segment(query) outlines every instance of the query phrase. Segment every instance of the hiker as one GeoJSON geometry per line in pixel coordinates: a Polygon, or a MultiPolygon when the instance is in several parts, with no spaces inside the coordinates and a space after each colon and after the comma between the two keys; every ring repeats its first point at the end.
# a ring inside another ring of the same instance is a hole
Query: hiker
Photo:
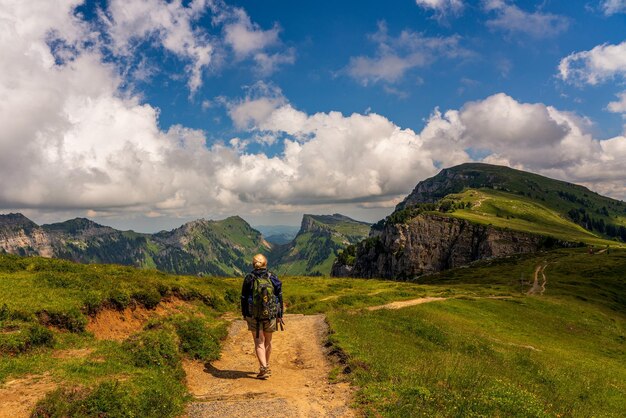
{"type": "Polygon", "coordinates": [[[277,330],[277,324],[283,329],[284,323],[282,319],[283,313],[282,283],[275,274],[268,271],[266,257],[260,253],[253,257],[253,271],[246,276],[243,282],[241,297],[241,306],[242,314],[254,339],[255,349],[260,368],[257,378],[266,379],[272,374],[269,363],[272,346],[272,333],[277,330]]]}

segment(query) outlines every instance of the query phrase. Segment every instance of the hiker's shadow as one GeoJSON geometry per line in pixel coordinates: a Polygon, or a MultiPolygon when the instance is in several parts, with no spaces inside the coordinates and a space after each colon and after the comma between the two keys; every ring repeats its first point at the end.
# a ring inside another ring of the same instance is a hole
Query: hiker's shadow
{"type": "Polygon", "coordinates": [[[253,379],[256,377],[254,372],[235,370],[220,370],[208,362],[204,366],[204,372],[211,374],[213,377],[221,379],[241,379],[248,378],[253,379]]]}

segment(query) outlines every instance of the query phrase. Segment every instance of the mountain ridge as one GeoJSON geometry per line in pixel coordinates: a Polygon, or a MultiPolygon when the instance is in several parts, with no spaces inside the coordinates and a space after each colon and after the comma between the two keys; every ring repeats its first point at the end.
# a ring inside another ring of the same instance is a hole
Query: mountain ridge
{"type": "Polygon", "coordinates": [[[224,276],[240,274],[248,268],[249,260],[254,253],[271,251],[272,246],[264,240],[259,232],[253,229],[240,216],[233,216],[217,221],[201,219],[188,222],[170,231],[161,231],[154,234],[137,233],[131,230],[123,231],[99,224],[86,218],[78,218],[56,223],[38,225],[23,215],[13,213],[0,216],[0,251],[8,253],[13,253],[26,256],[37,255],[67,259],[83,263],[111,263],[158,269],[174,273],[224,276]]]}
{"type": "Polygon", "coordinates": [[[339,255],[330,273],[336,276],[373,277],[408,279],[454,267],[458,267],[483,258],[508,256],[515,253],[534,252],[551,247],[586,245],[621,245],[618,240],[626,241],[626,203],[596,194],[585,187],[497,165],[469,163],[444,169],[434,176],[418,183],[411,193],[398,205],[393,213],[373,226],[369,238],[339,255]]]}

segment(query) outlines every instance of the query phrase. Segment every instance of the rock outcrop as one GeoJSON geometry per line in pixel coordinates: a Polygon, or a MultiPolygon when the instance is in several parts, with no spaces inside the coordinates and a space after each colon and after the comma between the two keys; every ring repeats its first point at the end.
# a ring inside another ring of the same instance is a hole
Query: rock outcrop
{"type": "Polygon", "coordinates": [[[372,278],[411,279],[419,276],[465,265],[477,260],[493,257],[500,257],[518,253],[526,253],[538,251],[544,243],[545,237],[515,231],[499,229],[488,225],[475,224],[461,219],[433,214],[421,214],[405,223],[386,225],[380,233],[358,244],[353,264],[342,263],[339,258],[333,266],[331,275],[338,277],[344,276],[372,278]]]}

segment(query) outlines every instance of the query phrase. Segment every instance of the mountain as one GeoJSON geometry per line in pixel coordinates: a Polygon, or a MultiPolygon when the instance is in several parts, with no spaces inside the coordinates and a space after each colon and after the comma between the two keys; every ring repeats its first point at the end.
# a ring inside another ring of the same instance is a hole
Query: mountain
{"type": "Polygon", "coordinates": [[[357,243],[368,236],[371,224],[354,220],[346,216],[338,214],[328,215],[314,215],[304,214],[300,229],[294,240],[287,245],[277,246],[271,254],[270,262],[277,274],[288,275],[329,275],[332,265],[338,253],[349,245],[357,243]]]}
{"type": "Polygon", "coordinates": [[[234,216],[220,221],[204,220],[196,220],[171,231],[163,231],[156,234],[143,234],[130,231],[120,231],[110,227],[100,225],[88,219],[78,218],[63,222],[39,226],[21,214],[0,215],[0,251],[22,255],[37,255],[67,259],[83,263],[111,263],[151,268],[179,274],[209,275],[222,276],[240,275],[248,269],[252,255],[258,252],[268,253],[272,247],[261,235],[241,218],[234,216]]]}
{"type": "Polygon", "coordinates": [[[373,226],[369,238],[356,246],[347,248],[338,258],[332,269],[332,274],[337,276],[378,277],[405,279],[465,265],[479,259],[505,256],[516,253],[526,253],[557,246],[598,245],[617,245],[626,240],[626,206],[624,202],[604,197],[581,186],[506,167],[485,164],[471,163],[445,169],[435,176],[419,183],[412,192],[398,205],[393,213],[373,226]]]}

